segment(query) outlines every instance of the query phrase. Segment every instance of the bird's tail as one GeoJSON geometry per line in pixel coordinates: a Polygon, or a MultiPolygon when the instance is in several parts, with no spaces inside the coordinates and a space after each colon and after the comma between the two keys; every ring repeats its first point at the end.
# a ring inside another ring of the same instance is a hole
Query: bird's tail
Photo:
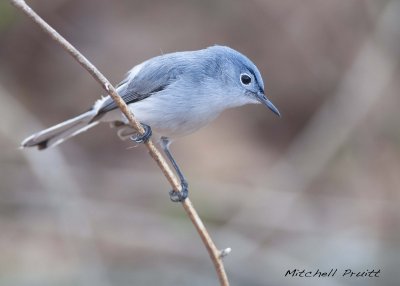
{"type": "Polygon", "coordinates": [[[24,140],[21,144],[21,148],[29,147],[33,147],[37,146],[39,150],[45,149],[49,147],[55,146],[76,135],[87,130],[92,127],[99,123],[96,121],[92,121],[97,114],[97,110],[89,110],[89,111],[78,116],[58,124],[49,128],[36,133],[30,136],[24,140]]]}

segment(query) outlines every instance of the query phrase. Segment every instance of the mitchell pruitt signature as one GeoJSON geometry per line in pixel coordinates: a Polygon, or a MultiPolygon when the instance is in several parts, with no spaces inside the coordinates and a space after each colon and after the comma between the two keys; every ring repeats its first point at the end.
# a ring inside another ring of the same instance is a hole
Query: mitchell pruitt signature
{"type": "Polygon", "coordinates": [[[364,271],[354,271],[351,269],[346,269],[339,272],[337,268],[326,271],[322,271],[319,269],[316,270],[296,269],[287,270],[284,276],[287,277],[314,278],[312,277],[339,277],[339,276],[347,278],[379,278],[381,271],[380,269],[375,270],[375,269],[371,270],[367,269],[364,271]]]}

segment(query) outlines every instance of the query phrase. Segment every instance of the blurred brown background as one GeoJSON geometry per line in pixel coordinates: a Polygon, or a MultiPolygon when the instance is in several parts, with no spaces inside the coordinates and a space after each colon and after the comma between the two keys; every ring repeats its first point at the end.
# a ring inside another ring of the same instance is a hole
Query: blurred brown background
{"type": "MultiPolygon", "coordinates": [[[[233,247],[225,263],[232,285],[399,285],[400,245],[400,114],[399,109],[400,1],[351,0],[217,1],[78,1],[54,0],[50,1],[28,1],[34,9],[78,48],[114,83],[118,83],[128,69],[146,59],[167,52],[199,49],[215,44],[228,45],[244,53],[256,63],[263,74],[267,93],[284,116],[280,119],[261,106],[248,106],[226,112],[214,123],[197,133],[176,142],[171,148],[189,180],[192,200],[220,248],[233,247]],[[381,269],[380,278],[322,278],[284,278],[286,271],[293,268],[328,271],[332,269],[360,271],[381,269]]],[[[21,140],[32,133],[85,111],[103,92],[88,74],[29,20],[6,1],[0,1],[0,149],[0,285],[217,285],[217,279],[204,247],[180,206],[169,202],[167,191],[171,188],[143,147],[129,149],[130,143],[121,141],[107,125],[98,127],[46,152],[17,149],[21,140]]]]}

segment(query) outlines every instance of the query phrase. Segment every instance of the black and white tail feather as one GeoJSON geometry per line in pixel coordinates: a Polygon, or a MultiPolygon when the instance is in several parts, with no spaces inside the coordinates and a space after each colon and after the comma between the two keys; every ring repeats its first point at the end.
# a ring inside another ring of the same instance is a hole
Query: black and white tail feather
{"type": "MultiPolygon", "coordinates": [[[[80,115],[60,123],[44,130],[38,132],[25,139],[21,144],[21,148],[32,147],[36,147],[40,150],[56,146],[69,139],[93,127],[105,119],[106,113],[112,113],[110,112],[118,108],[109,95],[98,100],[90,110],[80,115]]],[[[150,95],[141,95],[130,89],[127,83],[135,77],[143,65],[144,64],[139,64],[129,71],[127,77],[117,86],[117,90],[123,99],[128,104],[138,101],[149,96],[150,95]]],[[[110,122],[124,120],[117,117],[116,120],[105,120],[110,122]]],[[[127,139],[126,135],[119,137],[122,139],[127,139]]],[[[131,128],[130,133],[134,132],[131,128]]]]}
{"type": "Polygon", "coordinates": [[[99,123],[99,121],[91,121],[97,116],[97,111],[93,109],[78,116],[63,122],[34,134],[27,138],[21,143],[21,147],[32,147],[37,146],[39,150],[45,149],[49,147],[55,146],[74,136],[87,130],[91,128],[99,123]]]}

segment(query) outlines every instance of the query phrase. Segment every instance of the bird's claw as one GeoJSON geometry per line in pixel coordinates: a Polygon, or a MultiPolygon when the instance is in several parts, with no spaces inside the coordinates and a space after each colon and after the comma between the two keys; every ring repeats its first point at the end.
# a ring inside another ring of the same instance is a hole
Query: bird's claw
{"type": "Polygon", "coordinates": [[[188,183],[184,181],[182,182],[181,183],[181,191],[179,191],[171,190],[169,193],[170,198],[172,202],[182,202],[187,198],[189,193],[188,188],[188,183]]]}
{"type": "Polygon", "coordinates": [[[134,135],[130,137],[131,140],[137,143],[143,143],[147,142],[150,138],[152,134],[152,130],[151,127],[145,124],[141,123],[141,124],[145,131],[143,134],[134,135]]]}

